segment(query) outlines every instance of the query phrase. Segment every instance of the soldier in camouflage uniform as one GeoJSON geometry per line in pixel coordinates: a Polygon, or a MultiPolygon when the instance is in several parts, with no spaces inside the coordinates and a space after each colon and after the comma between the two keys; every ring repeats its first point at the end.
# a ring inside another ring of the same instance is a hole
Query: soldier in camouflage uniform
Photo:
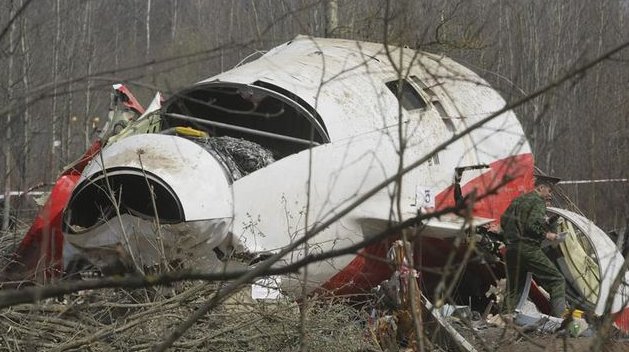
{"type": "Polygon", "coordinates": [[[515,308],[524,287],[527,272],[531,272],[535,280],[550,293],[551,301],[551,314],[558,317],[562,316],[566,308],[565,295],[565,283],[564,278],[557,268],[543,252],[541,248],[541,243],[544,239],[557,240],[557,234],[548,225],[546,215],[546,202],[550,200],[552,192],[552,186],[560,180],[554,177],[540,176],[536,175],[535,190],[529,193],[524,194],[513,200],[501,218],[501,222],[507,249],[506,255],[507,279],[507,293],[505,301],[507,311],[512,312],[515,308]]]}

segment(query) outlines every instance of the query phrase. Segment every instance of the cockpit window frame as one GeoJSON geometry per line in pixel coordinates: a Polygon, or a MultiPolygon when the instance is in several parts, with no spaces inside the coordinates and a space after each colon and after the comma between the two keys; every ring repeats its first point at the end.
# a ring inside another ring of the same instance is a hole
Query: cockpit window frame
{"type": "Polygon", "coordinates": [[[385,85],[388,89],[396,98],[403,109],[408,112],[425,111],[429,109],[430,105],[429,101],[422,94],[412,82],[406,78],[402,78],[401,80],[397,79],[385,81],[385,85]],[[400,96],[398,96],[398,86],[399,82],[402,82],[402,88],[400,96]],[[407,92],[414,98],[415,102],[408,98],[407,92]]]}

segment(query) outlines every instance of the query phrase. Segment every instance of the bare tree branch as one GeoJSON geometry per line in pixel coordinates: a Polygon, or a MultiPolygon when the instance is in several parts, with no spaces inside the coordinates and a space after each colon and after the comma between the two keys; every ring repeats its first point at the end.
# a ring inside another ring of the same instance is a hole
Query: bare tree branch
{"type": "Polygon", "coordinates": [[[17,20],[30,4],[33,0],[26,0],[14,14],[9,20],[5,26],[0,33],[0,43],[11,27],[12,24],[17,20]]]}

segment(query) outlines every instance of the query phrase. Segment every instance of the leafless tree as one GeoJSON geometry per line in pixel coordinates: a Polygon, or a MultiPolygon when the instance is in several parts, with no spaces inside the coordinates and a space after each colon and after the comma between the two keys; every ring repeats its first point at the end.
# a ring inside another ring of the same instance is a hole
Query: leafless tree
{"type": "MultiPolygon", "coordinates": [[[[180,88],[234,66],[256,50],[264,50],[300,34],[387,42],[448,55],[462,62],[499,88],[507,101],[519,103],[514,106],[532,144],[538,167],[548,172],[571,180],[627,179],[629,172],[626,153],[629,147],[629,108],[627,90],[629,53],[624,50],[605,56],[611,49],[629,41],[628,1],[603,0],[596,2],[580,0],[567,4],[562,2],[490,0],[392,1],[387,0],[205,1],[131,0],[113,3],[88,1],[70,4],[59,0],[7,1],[0,3],[0,79],[7,87],[0,87],[0,119],[5,138],[2,142],[2,188],[5,195],[2,228],[8,228],[11,208],[9,192],[53,180],[64,165],[80,155],[104,120],[111,84],[122,80],[135,87],[140,100],[147,101],[156,89],[170,95],[180,88]],[[602,55],[596,66],[587,66],[602,55]],[[563,77],[562,85],[557,84],[556,77],[563,77]],[[552,89],[541,89],[552,82],[552,89]]],[[[562,188],[588,216],[608,230],[629,226],[629,182],[567,184],[562,188]]],[[[229,286],[203,307],[207,311],[238,287],[229,286]]],[[[151,284],[136,278],[122,283],[130,287],[143,287],[151,284]]],[[[241,283],[269,271],[261,270],[253,273],[240,273],[241,283]]],[[[164,277],[163,283],[200,277],[164,277]]],[[[43,296],[68,292],[62,289],[43,296]]]]}

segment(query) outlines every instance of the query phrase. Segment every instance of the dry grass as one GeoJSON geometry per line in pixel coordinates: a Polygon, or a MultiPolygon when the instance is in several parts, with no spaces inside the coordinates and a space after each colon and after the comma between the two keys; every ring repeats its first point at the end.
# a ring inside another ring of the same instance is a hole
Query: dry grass
{"type": "MultiPolygon", "coordinates": [[[[0,310],[0,350],[15,351],[45,350],[56,351],[80,350],[97,351],[140,351],[149,350],[161,341],[215,293],[218,284],[189,282],[171,287],[127,290],[123,289],[106,289],[69,295],[59,299],[49,299],[36,304],[26,304],[0,310]]],[[[304,343],[309,351],[382,351],[368,332],[366,325],[367,317],[365,312],[353,308],[343,302],[314,299],[309,302],[305,323],[305,329],[301,329],[302,319],[298,306],[291,301],[259,302],[252,299],[247,286],[199,321],[174,344],[172,350],[227,351],[298,351],[304,343]]],[[[13,236],[4,236],[0,241],[0,249],[5,259],[12,248],[13,236]]]]}
{"type": "MultiPolygon", "coordinates": [[[[82,292],[57,299],[48,299],[35,304],[26,304],[0,310],[0,350],[15,351],[48,350],[53,351],[84,350],[91,351],[139,351],[148,350],[161,341],[179,324],[191,315],[194,310],[215,292],[218,284],[187,282],[172,287],[128,290],[122,289],[108,289],[82,292]]],[[[306,335],[302,338],[300,331],[301,317],[298,306],[291,301],[261,302],[251,300],[249,287],[246,287],[196,324],[174,344],[172,350],[229,351],[294,351],[299,350],[303,340],[310,351],[357,351],[377,349],[365,336],[366,315],[343,302],[317,300],[310,303],[305,325],[306,335]]],[[[5,265],[16,243],[16,236],[23,236],[24,230],[14,234],[10,233],[0,237],[0,259],[5,265]]]]}
{"type": "MultiPolygon", "coordinates": [[[[1,350],[49,350],[60,351],[75,350],[108,351],[113,350],[140,351],[149,349],[164,338],[200,304],[213,294],[217,286],[205,283],[188,283],[170,297],[164,297],[163,292],[172,293],[173,289],[158,289],[126,290],[108,289],[68,296],[63,302],[53,299],[34,305],[30,304],[13,307],[0,312],[1,350]]],[[[231,351],[294,351],[300,349],[300,314],[297,305],[288,301],[271,303],[255,302],[250,299],[245,289],[205,317],[174,344],[174,350],[231,351]]],[[[324,351],[352,351],[369,350],[375,347],[365,338],[364,315],[359,311],[343,303],[317,301],[307,314],[305,342],[309,350],[324,351]]]]}
{"type": "MultiPolygon", "coordinates": [[[[0,310],[0,351],[29,351],[36,350],[59,351],[140,351],[149,350],[165,338],[216,292],[218,285],[202,282],[186,282],[170,287],[160,287],[145,289],[107,289],[83,292],[42,301],[37,304],[25,304],[0,310]]],[[[288,300],[278,301],[258,301],[251,299],[250,287],[245,287],[203,318],[175,342],[171,350],[184,351],[299,351],[305,345],[307,351],[382,351],[367,327],[368,316],[364,310],[354,308],[345,301],[316,298],[308,300],[305,329],[301,329],[303,318],[296,303],[288,300]]],[[[539,336],[515,333],[513,329],[494,328],[477,331],[464,324],[454,325],[478,350],[509,350],[514,351],[535,350],[542,351],[589,351],[590,339],[562,339],[552,335],[539,336]]],[[[14,245],[14,235],[0,236],[0,259],[5,262],[14,245]]],[[[435,337],[433,348],[437,350],[457,349],[450,341],[435,337]]],[[[610,350],[624,350],[626,346],[621,340],[608,345],[610,350]]]]}

